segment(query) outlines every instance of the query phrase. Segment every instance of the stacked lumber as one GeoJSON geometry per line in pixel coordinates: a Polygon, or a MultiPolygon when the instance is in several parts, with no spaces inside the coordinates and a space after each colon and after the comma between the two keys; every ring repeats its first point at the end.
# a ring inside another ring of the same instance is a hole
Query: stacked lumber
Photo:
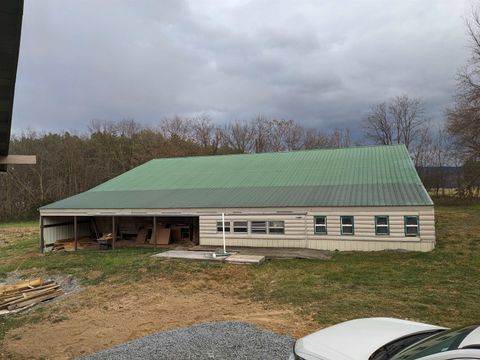
{"type": "Polygon", "coordinates": [[[0,315],[16,313],[32,307],[41,302],[50,300],[64,293],[60,286],[54,281],[45,281],[40,278],[35,279],[11,285],[6,285],[0,286],[0,315]]]}
{"type": "MultiPolygon", "coordinates": [[[[52,251],[74,251],[75,249],[75,245],[74,240],[70,239],[66,239],[64,240],[57,240],[53,245],[52,251]]],[[[87,238],[81,238],[77,240],[77,248],[80,249],[91,249],[98,248],[99,246],[98,242],[94,240],[87,238]]]]}
{"type": "Polygon", "coordinates": [[[98,240],[109,241],[107,240],[112,240],[113,238],[113,237],[112,233],[108,233],[106,235],[105,233],[102,237],[98,238],[98,240]]]}

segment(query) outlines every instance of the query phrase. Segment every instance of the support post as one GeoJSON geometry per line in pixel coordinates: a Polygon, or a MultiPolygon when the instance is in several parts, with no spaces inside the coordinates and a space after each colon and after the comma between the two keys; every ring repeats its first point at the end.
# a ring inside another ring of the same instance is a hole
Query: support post
{"type": "Polygon", "coordinates": [[[45,246],[44,233],[44,219],[41,215],[40,217],[40,251],[43,255],[45,246]]]}
{"type": "Polygon", "coordinates": [[[116,235],[115,217],[116,216],[112,216],[112,250],[114,250],[115,249],[116,235]]]}
{"type": "Polygon", "coordinates": [[[157,225],[156,216],[154,216],[153,219],[153,225],[152,238],[154,245],[155,250],[156,248],[156,237],[157,225]]]}
{"type": "Polygon", "coordinates": [[[78,247],[77,224],[77,216],[74,216],[74,251],[77,251],[78,247]]]}

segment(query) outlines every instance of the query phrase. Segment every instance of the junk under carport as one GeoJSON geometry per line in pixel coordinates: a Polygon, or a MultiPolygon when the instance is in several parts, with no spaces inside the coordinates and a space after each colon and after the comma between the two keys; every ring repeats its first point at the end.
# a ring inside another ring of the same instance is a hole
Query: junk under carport
{"type": "Polygon", "coordinates": [[[118,247],[160,246],[165,247],[177,246],[190,247],[198,244],[198,217],[115,216],[74,216],[70,217],[41,217],[41,251],[73,251],[81,249],[111,249],[118,247]]]}

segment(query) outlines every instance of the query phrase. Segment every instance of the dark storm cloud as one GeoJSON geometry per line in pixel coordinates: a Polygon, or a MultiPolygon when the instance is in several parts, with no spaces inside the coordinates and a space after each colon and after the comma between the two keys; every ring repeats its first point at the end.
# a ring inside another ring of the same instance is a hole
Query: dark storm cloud
{"type": "Polygon", "coordinates": [[[424,98],[432,118],[439,119],[454,95],[456,71],[467,61],[468,51],[463,17],[468,15],[471,4],[468,0],[398,1],[289,1],[243,0],[217,1],[92,0],[74,1],[48,0],[26,0],[22,44],[15,103],[14,130],[30,127],[39,130],[83,129],[92,118],[117,119],[132,117],[146,124],[154,125],[163,117],[175,115],[209,114],[218,122],[234,119],[247,119],[257,114],[294,119],[307,126],[325,128],[349,126],[354,129],[370,105],[404,93],[424,98]]]}

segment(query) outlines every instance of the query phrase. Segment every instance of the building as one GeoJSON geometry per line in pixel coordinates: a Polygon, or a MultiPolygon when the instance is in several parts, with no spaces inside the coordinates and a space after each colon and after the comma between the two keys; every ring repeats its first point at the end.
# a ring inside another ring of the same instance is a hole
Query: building
{"type": "Polygon", "coordinates": [[[370,250],[402,249],[420,251],[433,250],[435,243],[434,210],[432,201],[420,180],[406,148],[402,145],[380,146],[270,153],[172,158],[152,160],[102,184],[88,191],[43,207],[40,211],[42,227],[42,248],[48,249],[55,240],[93,235],[92,222],[98,233],[112,232],[113,242],[135,236],[141,230],[148,232],[147,238],[154,239],[165,229],[181,228],[174,240],[187,238],[196,244],[218,246],[222,245],[222,230],[221,215],[225,213],[227,246],[270,247],[289,247],[334,250],[370,250]]]}
{"type": "Polygon", "coordinates": [[[20,44],[24,0],[2,0],[0,3],[0,172],[5,172],[7,169],[7,165],[28,164],[36,164],[36,156],[14,155],[9,155],[10,139],[15,87],[20,44]]]}

